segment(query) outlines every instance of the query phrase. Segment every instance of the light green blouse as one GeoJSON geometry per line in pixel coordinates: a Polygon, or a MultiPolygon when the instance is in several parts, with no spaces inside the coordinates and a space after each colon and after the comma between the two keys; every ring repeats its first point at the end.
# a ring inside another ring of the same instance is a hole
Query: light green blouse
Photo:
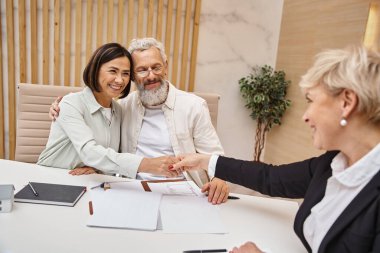
{"type": "Polygon", "coordinates": [[[57,120],[52,123],[49,138],[45,149],[40,155],[37,164],[46,166],[70,169],[83,166],[90,166],[107,173],[119,173],[131,178],[135,178],[139,166],[143,157],[128,153],[118,153],[120,141],[120,132],[122,117],[122,110],[118,102],[112,101],[112,119],[110,125],[102,112],[103,108],[97,102],[91,90],[86,86],[83,91],[66,95],[60,103],[60,114],[57,120]]]}

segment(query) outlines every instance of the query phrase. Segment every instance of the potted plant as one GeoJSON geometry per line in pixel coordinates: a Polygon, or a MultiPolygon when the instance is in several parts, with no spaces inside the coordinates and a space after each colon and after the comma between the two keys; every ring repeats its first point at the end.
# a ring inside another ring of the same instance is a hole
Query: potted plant
{"type": "Polygon", "coordinates": [[[261,66],[254,67],[251,74],[239,80],[240,90],[242,96],[246,102],[245,107],[251,110],[251,114],[250,115],[252,119],[256,120],[257,124],[255,138],[254,157],[254,161],[260,161],[260,157],[265,144],[266,133],[271,129],[273,125],[281,125],[281,119],[286,110],[292,102],[286,98],[287,88],[291,81],[285,79],[285,75],[284,71],[274,71],[272,67],[267,65],[265,65],[260,67],[261,66]]]}

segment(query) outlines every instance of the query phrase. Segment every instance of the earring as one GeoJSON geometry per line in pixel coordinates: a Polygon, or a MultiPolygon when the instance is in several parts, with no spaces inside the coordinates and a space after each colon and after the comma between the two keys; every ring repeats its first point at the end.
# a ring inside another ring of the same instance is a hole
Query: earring
{"type": "Polygon", "coordinates": [[[345,126],[346,126],[348,122],[347,121],[345,118],[342,118],[340,122],[340,126],[344,127],[345,126]]]}

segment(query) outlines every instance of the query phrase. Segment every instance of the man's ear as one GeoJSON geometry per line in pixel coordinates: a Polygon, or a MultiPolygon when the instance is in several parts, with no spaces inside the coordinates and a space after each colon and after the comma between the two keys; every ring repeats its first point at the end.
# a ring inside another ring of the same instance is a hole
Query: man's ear
{"type": "Polygon", "coordinates": [[[341,115],[345,118],[349,118],[347,117],[354,111],[358,104],[358,98],[357,94],[353,91],[349,89],[344,89],[340,95],[340,96],[342,100],[342,109],[343,115],[341,115]]]}

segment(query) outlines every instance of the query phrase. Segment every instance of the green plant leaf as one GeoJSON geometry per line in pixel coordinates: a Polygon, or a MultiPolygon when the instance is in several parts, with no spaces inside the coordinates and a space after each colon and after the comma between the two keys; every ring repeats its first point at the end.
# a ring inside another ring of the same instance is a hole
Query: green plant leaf
{"type": "Polygon", "coordinates": [[[273,125],[281,125],[281,119],[287,109],[291,104],[290,100],[286,99],[287,89],[291,82],[285,79],[286,76],[284,71],[275,71],[270,65],[265,65],[263,66],[257,66],[253,68],[251,73],[245,77],[239,78],[240,92],[245,102],[245,107],[251,110],[251,119],[258,120],[269,127],[268,131],[273,125]]]}

